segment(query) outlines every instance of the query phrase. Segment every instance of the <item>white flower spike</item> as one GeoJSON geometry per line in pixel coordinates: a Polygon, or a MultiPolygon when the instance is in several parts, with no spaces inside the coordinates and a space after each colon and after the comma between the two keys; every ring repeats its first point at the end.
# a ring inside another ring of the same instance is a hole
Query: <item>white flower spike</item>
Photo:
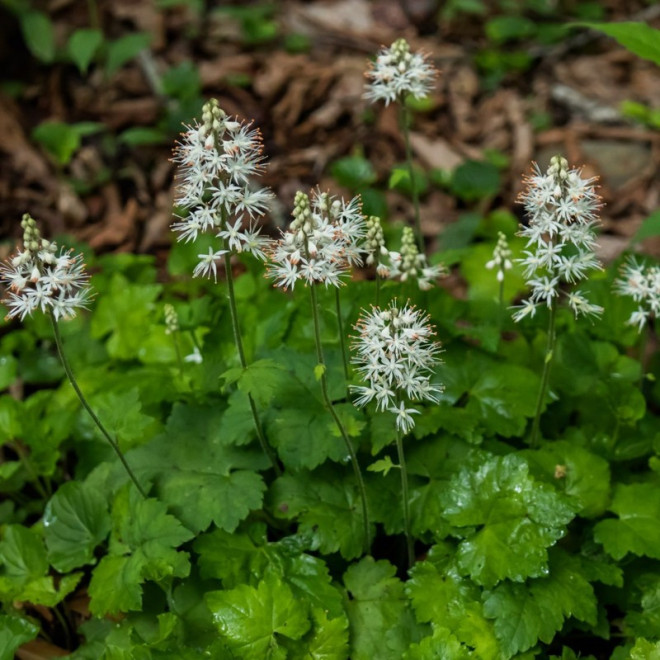
{"type": "MultiPolygon", "coordinates": [[[[251,186],[251,178],[262,173],[264,166],[262,152],[262,140],[260,132],[249,125],[229,118],[219,106],[214,98],[203,107],[202,123],[188,127],[174,153],[173,160],[178,166],[178,185],[174,203],[187,211],[171,227],[179,235],[177,240],[195,241],[201,233],[214,232],[223,242],[225,248],[234,253],[248,252],[258,259],[265,260],[265,248],[270,240],[259,235],[259,229],[255,229],[255,221],[266,213],[273,193],[268,189],[251,186]]],[[[195,268],[194,275],[217,278],[217,267],[209,255],[203,255],[200,264],[195,268]]],[[[221,256],[226,253],[221,250],[214,253],[221,256]]]]}
{"type": "Polygon", "coordinates": [[[297,281],[302,280],[308,285],[320,283],[337,287],[342,284],[341,277],[348,274],[351,265],[360,263],[361,242],[366,232],[366,227],[357,196],[347,203],[328,194],[314,191],[311,196],[301,192],[296,193],[293,213],[294,219],[279,241],[274,242],[268,249],[269,264],[266,276],[275,280],[275,286],[293,290],[297,281]]]}
{"type": "Polygon", "coordinates": [[[82,254],[73,255],[71,251],[59,250],[55,243],[42,238],[35,221],[29,214],[24,214],[21,223],[24,231],[23,250],[18,250],[17,254],[6,262],[0,265],[0,282],[8,289],[8,297],[2,301],[9,309],[6,319],[16,318],[23,319],[38,310],[45,313],[53,313],[55,320],[74,318],[79,308],[86,309],[90,300],[89,276],[85,271],[82,254]]]}
{"type": "Polygon", "coordinates": [[[413,415],[419,412],[416,408],[406,408],[406,400],[411,402],[426,401],[437,403],[443,388],[430,382],[435,367],[440,361],[437,356],[440,350],[439,344],[431,339],[435,333],[427,315],[408,303],[401,308],[393,300],[385,310],[374,306],[370,312],[363,311],[355,327],[359,334],[355,337],[351,347],[355,354],[352,362],[357,365],[357,371],[366,386],[351,386],[351,390],[358,395],[354,405],[361,407],[375,399],[378,410],[391,412],[396,415],[396,426],[404,433],[408,433],[414,426],[413,415]]]}
{"type": "Polygon", "coordinates": [[[417,99],[426,97],[433,87],[437,72],[434,66],[429,63],[425,55],[411,52],[410,47],[406,40],[402,38],[397,40],[388,48],[382,48],[366,73],[367,82],[366,91],[364,97],[373,102],[384,101],[386,105],[395,101],[402,102],[408,93],[417,99]]]}
{"type": "Polygon", "coordinates": [[[570,169],[565,158],[554,156],[545,175],[536,165],[532,174],[525,179],[526,187],[519,199],[524,204],[529,220],[519,235],[527,239],[526,257],[518,260],[522,265],[532,293],[513,314],[513,320],[519,321],[527,316],[533,316],[537,307],[544,305],[550,308],[561,294],[565,295],[569,306],[576,315],[600,315],[603,310],[600,306],[590,303],[582,293],[574,290],[568,293],[562,290],[562,284],[573,284],[587,277],[588,271],[602,268],[594,253],[596,241],[594,229],[599,223],[598,212],[602,205],[595,188],[594,179],[582,179],[580,170],[570,169]]]}

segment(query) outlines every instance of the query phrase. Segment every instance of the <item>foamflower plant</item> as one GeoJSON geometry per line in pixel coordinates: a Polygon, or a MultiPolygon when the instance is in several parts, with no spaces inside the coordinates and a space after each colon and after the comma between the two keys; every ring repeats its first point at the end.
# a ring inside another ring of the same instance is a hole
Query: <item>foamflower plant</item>
{"type": "Polygon", "coordinates": [[[366,231],[366,225],[360,210],[359,197],[347,203],[328,194],[315,191],[311,195],[298,191],[294,199],[293,220],[280,239],[269,247],[270,264],[267,269],[267,276],[275,280],[275,286],[284,289],[294,289],[296,282],[301,281],[309,288],[314,329],[317,364],[316,370],[325,406],[332,416],[349,454],[360,494],[364,535],[363,545],[366,553],[370,543],[370,528],[366,490],[356,452],[352,442],[329,396],[326,371],[327,367],[322,344],[318,298],[316,288],[319,284],[335,287],[339,336],[344,365],[345,376],[348,377],[348,371],[338,291],[342,283],[341,277],[349,274],[351,265],[361,262],[361,243],[366,231]]]}
{"type": "Polygon", "coordinates": [[[425,98],[432,90],[438,73],[425,54],[413,52],[405,39],[399,38],[388,48],[382,48],[365,73],[367,81],[364,98],[372,102],[384,102],[386,106],[393,102],[398,103],[400,111],[400,124],[404,140],[415,214],[414,218],[416,239],[420,252],[424,248],[420,217],[419,194],[412,159],[412,149],[410,139],[411,114],[405,102],[408,95],[416,99],[425,98]]]}
{"type": "MultiPolygon", "coordinates": [[[[174,151],[173,161],[178,165],[175,205],[185,211],[171,227],[184,242],[195,241],[201,233],[213,233],[218,240],[218,249],[209,246],[207,254],[198,254],[200,260],[193,272],[193,276],[212,277],[217,283],[218,263],[223,262],[228,294],[234,339],[241,367],[246,370],[248,364],[244,349],[237,310],[230,254],[248,253],[260,260],[266,260],[265,250],[270,240],[261,236],[257,221],[265,213],[273,194],[269,189],[252,186],[252,178],[263,172],[262,140],[260,132],[244,122],[229,117],[219,106],[217,100],[211,99],[202,108],[202,122],[188,127],[174,151]]],[[[257,439],[276,473],[281,474],[279,463],[265,436],[254,398],[247,393],[257,439]]],[[[196,346],[193,361],[198,361],[199,350],[196,346]]]]}
{"type": "Polygon", "coordinates": [[[91,290],[82,255],[58,247],[56,243],[43,238],[35,220],[26,212],[21,221],[23,232],[23,250],[18,250],[16,254],[0,266],[0,282],[8,289],[8,297],[1,301],[9,308],[8,319],[15,318],[22,320],[39,312],[47,314],[50,318],[58,353],[66,374],[81,403],[120,460],[129,477],[143,497],[147,495],[128,463],[116,440],[111,436],[87,401],[77,382],[65,353],[59,326],[60,319],[74,319],[79,309],[87,309],[91,296],[91,290]]]}
{"type": "Polygon", "coordinates": [[[408,487],[406,466],[402,438],[415,427],[414,415],[421,413],[416,404],[425,401],[437,403],[444,388],[430,381],[438,364],[439,343],[433,340],[435,333],[427,314],[407,303],[401,307],[395,299],[385,308],[373,307],[370,312],[363,310],[355,326],[357,334],[352,343],[351,347],[355,354],[353,360],[358,374],[365,385],[354,385],[350,388],[357,397],[354,402],[359,408],[375,400],[377,410],[394,414],[397,433],[396,444],[401,474],[404,523],[407,546],[409,565],[415,560],[410,524],[408,487]]]}
{"type": "Polygon", "coordinates": [[[527,239],[525,257],[517,260],[522,266],[531,294],[512,315],[516,323],[528,316],[533,317],[541,305],[549,309],[549,322],[547,334],[547,346],[536,412],[532,428],[531,445],[538,442],[540,417],[548,382],[550,366],[556,341],[555,326],[556,313],[559,302],[562,297],[576,316],[600,316],[603,308],[590,302],[586,296],[575,287],[595,269],[600,269],[601,265],[594,252],[596,245],[595,229],[599,223],[600,198],[596,191],[595,180],[582,178],[580,170],[569,168],[567,160],[560,156],[554,156],[545,174],[536,165],[532,174],[525,179],[526,188],[520,197],[528,217],[528,222],[518,234],[527,239]]]}

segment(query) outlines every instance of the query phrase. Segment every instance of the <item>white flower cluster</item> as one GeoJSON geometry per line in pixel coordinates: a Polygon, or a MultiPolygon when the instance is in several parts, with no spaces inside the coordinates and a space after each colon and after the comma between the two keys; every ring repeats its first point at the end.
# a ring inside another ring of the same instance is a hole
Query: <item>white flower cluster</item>
{"type": "Polygon", "coordinates": [[[406,408],[406,399],[413,402],[425,400],[437,403],[442,388],[430,382],[434,367],[440,362],[436,355],[440,350],[439,344],[431,339],[435,333],[427,315],[409,304],[399,309],[395,300],[385,310],[374,306],[370,312],[363,311],[355,327],[359,334],[352,343],[351,347],[356,353],[353,361],[362,380],[369,384],[364,386],[351,386],[351,390],[359,394],[354,405],[363,406],[372,401],[376,401],[378,410],[395,413],[397,428],[406,434],[416,425],[412,416],[421,412],[415,408],[406,408]]]}
{"type": "Polygon", "coordinates": [[[251,188],[249,179],[263,171],[262,140],[260,132],[249,125],[229,118],[214,98],[204,105],[201,124],[196,124],[188,128],[174,152],[173,161],[178,164],[178,186],[174,204],[186,209],[186,214],[171,226],[179,235],[177,240],[195,241],[200,233],[212,231],[223,240],[225,249],[217,250],[210,248],[208,254],[199,255],[200,261],[193,274],[217,278],[217,260],[228,252],[248,252],[257,258],[265,260],[264,248],[269,241],[261,236],[255,221],[266,212],[272,193],[266,188],[251,188]]]}
{"type": "MultiPolygon", "coordinates": [[[[537,166],[532,175],[526,178],[527,189],[519,196],[529,217],[529,222],[518,235],[527,238],[526,258],[518,260],[524,267],[524,275],[532,291],[531,295],[512,316],[516,322],[527,316],[534,316],[539,305],[544,304],[550,309],[559,295],[562,283],[574,284],[587,277],[588,270],[602,268],[594,253],[596,242],[594,229],[599,223],[598,211],[601,207],[600,198],[595,191],[594,179],[582,179],[579,170],[569,169],[566,159],[557,156],[552,158],[549,168],[544,175],[537,166]]],[[[603,311],[601,307],[590,303],[581,292],[573,290],[566,294],[568,305],[576,315],[599,315],[603,311]]]]}
{"type": "Polygon", "coordinates": [[[0,266],[0,281],[8,290],[8,297],[2,301],[9,309],[6,319],[17,317],[22,320],[37,310],[44,312],[52,312],[56,320],[73,318],[78,308],[87,308],[90,298],[89,277],[85,271],[82,254],[72,255],[71,251],[60,250],[58,255],[58,247],[55,243],[42,238],[35,221],[29,214],[25,214],[22,219],[24,249],[0,266]]]}
{"type": "Polygon", "coordinates": [[[434,265],[429,265],[425,254],[419,252],[412,228],[403,227],[400,252],[392,251],[387,251],[388,264],[381,264],[378,275],[403,282],[412,279],[416,280],[420,290],[429,290],[434,284],[437,279],[445,273],[445,269],[442,264],[434,265]]]}
{"type": "Polygon", "coordinates": [[[302,280],[307,284],[321,283],[338,287],[342,284],[340,277],[347,274],[351,265],[361,265],[361,244],[366,232],[365,220],[361,212],[359,197],[355,197],[347,203],[328,194],[313,191],[311,197],[301,191],[295,195],[293,215],[294,219],[280,240],[273,243],[268,250],[269,264],[267,275],[275,280],[275,286],[293,290],[297,281],[302,280]]]}
{"type": "Polygon", "coordinates": [[[660,266],[645,266],[637,263],[634,258],[630,258],[626,264],[622,267],[621,278],[615,281],[615,289],[618,294],[629,296],[638,304],[638,309],[632,314],[626,323],[637,326],[639,332],[651,317],[657,318],[660,313],[660,266]]]}
{"type": "Polygon", "coordinates": [[[407,93],[418,99],[427,96],[433,85],[437,72],[435,68],[428,62],[425,55],[418,53],[411,53],[409,44],[402,38],[397,40],[388,48],[382,48],[377,55],[376,60],[370,66],[365,75],[368,80],[364,97],[369,100],[375,102],[382,100],[387,105],[394,101],[402,101],[407,93]]]}
{"type": "Polygon", "coordinates": [[[512,267],[512,263],[510,259],[511,255],[506,235],[501,230],[498,234],[498,240],[493,252],[493,258],[486,263],[485,267],[490,270],[497,268],[497,282],[503,282],[506,270],[510,270],[512,267]]]}

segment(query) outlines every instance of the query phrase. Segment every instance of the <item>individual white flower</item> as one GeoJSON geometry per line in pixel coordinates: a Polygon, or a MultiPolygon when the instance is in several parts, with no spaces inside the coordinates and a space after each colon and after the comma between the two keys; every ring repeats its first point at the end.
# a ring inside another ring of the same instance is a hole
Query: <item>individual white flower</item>
{"type": "Polygon", "coordinates": [[[563,285],[572,285],[587,277],[589,270],[602,268],[593,251],[596,245],[594,228],[599,224],[598,212],[601,207],[600,198],[596,192],[593,179],[582,179],[580,170],[569,169],[566,159],[557,156],[552,158],[548,169],[544,175],[537,166],[525,180],[526,188],[520,196],[528,217],[528,223],[518,234],[527,239],[525,257],[517,260],[523,267],[523,274],[533,291],[513,315],[515,322],[534,314],[539,305],[552,306],[561,294],[567,297],[569,306],[576,315],[599,315],[603,311],[600,306],[589,303],[583,293],[573,290],[563,291],[563,285]]]}
{"type": "MultiPolygon", "coordinates": [[[[201,123],[187,128],[175,150],[173,160],[178,166],[177,174],[178,184],[175,197],[175,206],[185,209],[185,213],[171,227],[178,235],[178,240],[195,241],[201,233],[212,232],[221,239],[231,253],[247,252],[260,259],[265,258],[264,247],[268,239],[261,237],[257,239],[258,231],[254,231],[254,221],[265,214],[273,194],[268,189],[251,187],[251,178],[262,173],[264,167],[261,133],[249,125],[229,118],[219,106],[217,100],[213,99],[204,105],[201,123]],[[249,221],[249,228],[244,225],[249,221]]],[[[199,274],[206,270],[199,265],[195,270],[199,274]]]]}
{"type": "Polygon", "coordinates": [[[618,294],[628,296],[638,303],[638,308],[631,315],[626,323],[636,326],[640,332],[651,317],[655,319],[660,311],[660,266],[644,266],[631,257],[623,266],[621,270],[621,277],[614,282],[615,290],[618,294]]]}
{"type": "Polygon", "coordinates": [[[432,89],[437,73],[436,69],[428,61],[425,55],[418,53],[412,53],[409,45],[405,39],[399,38],[390,47],[381,49],[365,74],[367,81],[364,97],[373,102],[384,100],[386,105],[394,101],[403,101],[407,93],[417,99],[426,97],[432,89]]]}
{"type": "Polygon", "coordinates": [[[184,362],[196,364],[201,364],[203,361],[203,357],[198,347],[194,346],[192,354],[187,355],[183,358],[184,362]]]}
{"type": "Polygon", "coordinates": [[[214,281],[217,282],[217,261],[229,252],[225,250],[214,251],[212,247],[208,247],[208,254],[198,254],[200,261],[195,268],[193,272],[193,277],[203,276],[209,278],[213,274],[214,281]]]}
{"type": "Polygon", "coordinates": [[[2,301],[9,309],[7,319],[16,318],[21,320],[38,310],[47,313],[52,313],[56,320],[73,318],[79,308],[87,308],[90,298],[89,275],[86,273],[82,254],[75,255],[63,249],[58,252],[58,247],[55,243],[42,238],[35,221],[29,214],[24,214],[21,223],[24,231],[23,250],[18,250],[16,254],[0,266],[0,281],[8,289],[9,295],[2,301]]]}
{"type": "Polygon", "coordinates": [[[351,386],[351,391],[359,395],[354,404],[361,407],[372,401],[376,401],[377,409],[381,411],[387,410],[395,414],[397,427],[406,434],[415,426],[412,415],[418,413],[418,409],[406,407],[406,401],[416,402],[425,400],[437,403],[443,388],[430,382],[435,367],[439,362],[437,355],[440,350],[439,344],[431,339],[435,334],[427,315],[409,304],[400,308],[395,300],[385,309],[373,306],[370,312],[363,310],[355,327],[358,332],[351,345],[355,355],[352,361],[357,366],[356,370],[366,385],[351,386]]]}
{"type": "Polygon", "coordinates": [[[492,259],[487,262],[485,267],[490,270],[497,268],[497,273],[496,277],[498,282],[502,282],[504,279],[506,271],[512,269],[511,255],[511,251],[509,247],[506,235],[501,230],[498,234],[498,240],[494,249],[492,259]]]}
{"type": "Polygon", "coordinates": [[[287,289],[293,289],[297,280],[302,280],[307,284],[322,283],[328,286],[341,286],[341,276],[348,274],[351,265],[360,263],[360,242],[366,231],[358,197],[346,202],[342,199],[336,199],[327,193],[313,191],[311,197],[299,191],[294,199],[293,221],[279,240],[267,247],[269,263],[266,275],[275,280],[275,285],[287,289]]]}

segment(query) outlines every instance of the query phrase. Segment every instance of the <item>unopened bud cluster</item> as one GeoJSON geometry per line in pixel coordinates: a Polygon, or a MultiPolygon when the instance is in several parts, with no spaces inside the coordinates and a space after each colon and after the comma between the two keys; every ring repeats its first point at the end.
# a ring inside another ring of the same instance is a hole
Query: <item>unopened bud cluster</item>
{"type": "Polygon", "coordinates": [[[174,152],[173,161],[178,164],[178,186],[174,203],[187,211],[171,227],[179,235],[177,240],[195,241],[200,233],[213,232],[223,243],[220,250],[209,249],[208,254],[199,255],[200,261],[194,272],[195,276],[217,277],[217,261],[229,251],[238,253],[247,252],[260,259],[265,260],[264,248],[268,241],[260,236],[256,222],[266,212],[272,193],[267,188],[252,188],[251,178],[263,172],[262,139],[260,133],[248,124],[229,118],[214,98],[203,106],[202,122],[188,128],[174,152]]]}
{"type": "Polygon", "coordinates": [[[372,401],[376,401],[378,410],[386,410],[396,414],[396,426],[405,434],[415,426],[413,415],[421,412],[415,408],[407,408],[408,402],[429,401],[437,403],[442,387],[430,383],[434,368],[439,362],[437,355],[440,350],[439,344],[432,339],[435,333],[428,316],[410,304],[400,307],[393,300],[385,310],[374,306],[370,312],[363,310],[355,327],[358,333],[351,345],[356,354],[352,361],[357,367],[357,371],[366,386],[351,386],[351,390],[359,395],[355,402],[356,406],[363,406],[372,401]]]}
{"type": "Polygon", "coordinates": [[[369,216],[366,220],[366,234],[364,242],[364,249],[367,254],[366,261],[366,265],[371,266],[376,265],[378,271],[381,267],[381,257],[387,257],[388,252],[385,246],[385,240],[380,218],[377,216],[369,216]]]}
{"type": "Polygon", "coordinates": [[[17,317],[22,320],[37,310],[44,312],[52,312],[56,320],[63,318],[73,318],[78,308],[86,308],[90,298],[89,277],[85,271],[82,254],[72,255],[71,251],[59,250],[57,244],[42,238],[35,221],[29,214],[25,214],[20,222],[24,232],[23,239],[23,250],[18,250],[17,254],[0,266],[0,281],[8,290],[8,297],[2,301],[10,309],[7,318],[17,317]]]}
{"type": "Polygon", "coordinates": [[[177,314],[174,308],[171,304],[164,304],[164,316],[166,328],[165,333],[169,335],[178,332],[179,328],[179,322],[177,314]]]}
{"type": "Polygon", "coordinates": [[[410,47],[405,39],[399,38],[388,48],[382,48],[366,73],[367,82],[366,91],[364,97],[371,101],[384,101],[386,105],[394,101],[402,101],[408,93],[417,99],[427,96],[433,86],[437,71],[427,60],[423,54],[411,52],[410,47]]]}
{"type": "Polygon", "coordinates": [[[590,303],[582,292],[569,288],[587,277],[588,272],[601,266],[594,252],[596,242],[594,229],[599,223],[598,212],[601,206],[600,199],[595,190],[594,179],[583,179],[579,170],[569,168],[566,159],[556,155],[544,175],[536,165],[532,175],[525,179],[527,187],[520,197],[530,220],[518,235],[527,238],[525,258],[518,260],[524,266],[524,275],[532,291],[531,295],[512,316],[516,322],[527,316],[534,316],[539,305],[554,306],[561,292],[566,296],[568,305],[576,315],[600,315],[602,307],[590,303]],[[570,285],[567,292],[562,290],[564,285],[570,285]]]}
{"type": "Polygon", "coordinates": [[[361,212],[359,198],[354,198],[347,203],[328,194],[314,191],[311,196],[299,191],[295,196],[292,222],[280,240],[275,242],[268,250],[269,261],[268,276],[275,280],[275,285],[287,289],[294,289],[296,281],[302,280],[307,284],[322,283],[326,285],[341,286],[340,277],[348,273],[350,266],[360,264],[361,245],[366,231],[365,222],[361,212]]]}
{"type": "Polygon", "coordinates": [[[509,248],[506,235],[502,232],[498,232],[498,240],[493,252],[493,258],[486,263],[486,268],[490,270],[497,268],[497,281],[500,282],[504,281],[505,272],[513,267],[510,258],[512,253],[509,248]]]}
{"type": "Polygon", "coordinates": [[[660,313],[660,266],[645,266],[636,262],[635,258],[630,258],[622,268],[620,278],[615,281],[615,289],[617,293],[631,297],[638,304],[638,308],[631,315],[626,323],[636,326],[640,332],[650,318],[657,318],[660,313]]]}
{"type": "Polygon", "coordinates": [[[412,228],[403,227],[400,252],[392,251],[388,252],[389,265],[381,270],[387,278],[404,282],[410,280],[416,280],[420,290],[429,290],[435,282],[445,272],[444,265],[429,265],[425,254],[419,251],[412,228]]]}

